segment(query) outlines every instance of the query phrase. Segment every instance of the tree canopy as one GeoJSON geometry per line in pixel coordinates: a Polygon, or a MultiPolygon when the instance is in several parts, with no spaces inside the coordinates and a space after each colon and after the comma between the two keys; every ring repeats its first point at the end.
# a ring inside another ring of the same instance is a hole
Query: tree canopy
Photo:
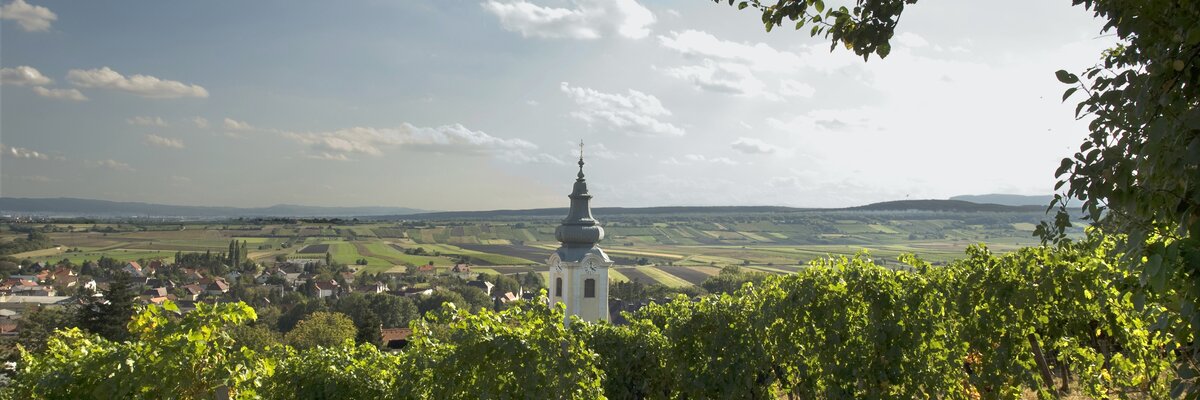
{"type": "MultiPolygon", "coordinates": [[[[1200,328],[1200,106],[1200,2],[1159,0],[1071,0],[1073,4],[1105,22],[1101,33],[1115,35],[1120,42],[1100,55],[1098,62],[1076,74],[1065,69],[1054,72],[1059,81],[1067,86],[1061,100],[1078,99],[1074,118],[1088,120],[1089,134],[1076,153],[1063,159],[1056,172],[1058,193],[1048,209],[1056,210],[1053,221],[1043,222],[1036,232],[1046,241],[1061,244],[1069,240],[1064,232],[1071,223],[1069,210],[1076,202],[1088,221],[1113,233],[1118,245],[1112,248],[1137,275],[1140,290],[1179,299],[1171,306],[1180,309],[1185,317],[1174,326],[1184,331],[1200,328]]],[[[904,9],[918,0],[853,0],[845,6],[827,7],[823,0],[713,0],[759,11],[766,30],[789,24],[830,41],[832,52],[839,44],[868,60],[872,54],[885,58],[891,51],[890,42],[904,9]]]]}

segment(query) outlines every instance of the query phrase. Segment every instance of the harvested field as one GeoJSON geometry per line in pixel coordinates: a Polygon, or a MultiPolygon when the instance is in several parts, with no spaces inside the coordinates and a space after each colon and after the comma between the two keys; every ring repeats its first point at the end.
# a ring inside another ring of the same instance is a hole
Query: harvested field
{"type": "Polygon", "coordinates": [[[529,272],[539,272],[546,269],[546,267],[520,266],[491,266],[490,269],[494,270],[499,273],[504,274],[523,274],[529,272]]]}
{"type": "Polygon", "coordinates": [[[694,285],[698,285],[706,280],[711,275],[691,267],[675,266],[657,266],[655,268],[668,273],[686,281],[694,285]]]}
{"type": "Polygon", "coordinates": [[[486,253],[496,254],[524,259],[533,261],[538,260],[546,260],[553,252],[553,251],[535,247],[520,245],[490,245],[468,244],[461,244],[457,246],[469,250],[486,253]]]}
{"type": "Polygon", "coordinates": [[[629,267],[624,268],[613,268],[618,272],[627,277],[631,281],[636,281],[647,285],[659,283],[656,279],[644,273],[637,268],[629,267]]]}
{"type": "Polygon", "coordinates": [[[309,245],[298,251],[298,253],[303,254],[316,254],[325,253],[329,251],[329,244],[315,244],[313,245],[309,245]]]}

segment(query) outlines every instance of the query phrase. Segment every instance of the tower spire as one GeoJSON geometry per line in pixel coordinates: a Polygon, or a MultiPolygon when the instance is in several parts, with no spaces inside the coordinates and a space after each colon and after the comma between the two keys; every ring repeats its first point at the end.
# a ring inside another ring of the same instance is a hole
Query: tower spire
{"type": "Polygon", "coordinates": [[[581,138],[580,145],[580,157],[578,162],[579,168],[579,172],[577,176],[580,181],[584,178],[583,167],[585,163],[583,158],[584,150],[584,143],[581,138]]]}
{"type": "Polygon", "coordinates": [[[571,193],[568,197],[570,198],[570,208],[567,216],[562,222],[561,226],[556,229],[556,238],[570,247],[590,247],[603,238],[603,229],[598,226],[598,222],[591,214],[589,202],[592,197],[588,192],[587,184],[583,170],[585,163],[583,157],[583,142],[581,139],[580,146],[579,171],[571,193]]]}

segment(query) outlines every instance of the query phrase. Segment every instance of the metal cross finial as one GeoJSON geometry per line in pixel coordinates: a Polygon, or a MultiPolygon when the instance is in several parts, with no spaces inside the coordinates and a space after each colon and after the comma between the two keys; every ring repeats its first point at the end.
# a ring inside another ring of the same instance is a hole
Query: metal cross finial
{"type": "Polygon", "coordinates": [[[580,145],[580,158],[578,162],[579,168],[578,178],[581,179],[584,177],[583,170],[584,163],[583,156],[583,148],[584,144],[582,139],[581,138],[580,145]]]}

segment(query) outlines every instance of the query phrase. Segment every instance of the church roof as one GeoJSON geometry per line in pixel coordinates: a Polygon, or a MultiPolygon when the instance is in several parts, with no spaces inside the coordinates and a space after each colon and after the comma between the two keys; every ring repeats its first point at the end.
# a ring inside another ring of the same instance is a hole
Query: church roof
{"type": "Polygon", "coordinates": [[[579,169],[572,193],[568,196],[570,200],[570,209],[560,226],[556,228],[555,235],[556,239],[563,243],[565,247],[586,249],[595,246],[604,236],[604,231],[597,220],[592,216],[590,208],[590,200],[592,196],[588,193],[585,176],[583,169],[584,165],[582,143],[581,144],[580,158],[578,162],[579,169]]]}

